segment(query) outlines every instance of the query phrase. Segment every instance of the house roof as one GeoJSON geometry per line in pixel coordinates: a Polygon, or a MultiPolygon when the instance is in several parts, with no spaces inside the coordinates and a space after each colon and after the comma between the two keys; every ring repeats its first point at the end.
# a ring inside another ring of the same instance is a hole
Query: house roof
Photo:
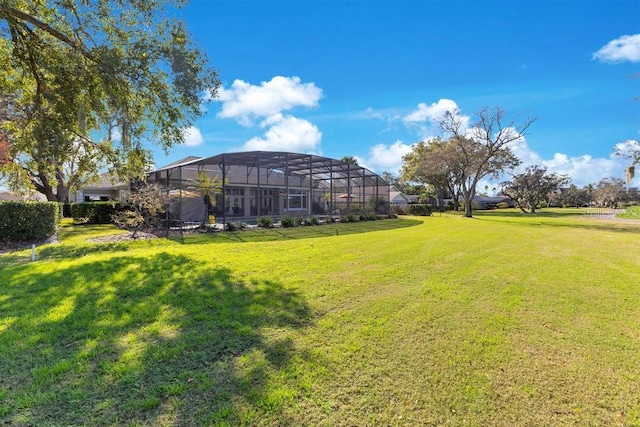
{"type": "Polygon", "coordinates": [[[154,171],[159,171],[173,168],[188,164],[197,160],[199,160],[203,159],[202,157],[194,156],[188,156],[183,158],[166,165],[154,171]]]}
{"type": "MultiPolygon", "coordinates": [[[[390,198],[390,200],[392,203],[398,200],[404,200],[408,204],[409,200],[402,192],[398,191],[393,191],[393,190],[389,192],[390,198]]],[[[391,187],[394,188],[396,187],[391,187]]]]}
{"type": "Polygon", "coordinates": [[[9,192],[0,192],[0,201],[19,201],[23,200],[23,198],[19,196],[9,192]]]}
{"type": "Polygon", "coordinates": [[[85,190],[109,190],[113,189],[126,188],[127,184],[125,183],[119,182],[117,177],[115,177],[108,173],[104,173],[99,176],[99,181],[91,183],[82,188],[85,190]]]}
{"type": "Polygon", "coordinates": [[[47,201],[46,197],[40,193],[34,193],[24,196],[14,193],[6,191],[0,191],[0,201],[23,201],[27,200],[32,201],[47,201]]]}

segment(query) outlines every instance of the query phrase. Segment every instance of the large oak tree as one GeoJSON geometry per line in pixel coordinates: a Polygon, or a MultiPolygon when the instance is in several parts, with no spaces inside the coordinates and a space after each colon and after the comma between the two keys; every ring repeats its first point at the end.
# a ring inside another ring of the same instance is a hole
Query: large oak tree
{"type": "Polygon", "coordinates": [[[568,176],[552,173],[548,173],[547,168],[537,165],[527,167],[525,171],[521,173],[513,175],[513,178],[509,181],[502,183],[502,193],[514,200],[523,213],[535,213],[537,207],[543,202],[547,202],[561,186],[568,184],[570,180],[568,176]]]}
{"type": "Polygon", "coordinates": [[[215,97],[219,84],[216,71],[209,67],[206,56],[195,46],[176,12],[185,2],[178,0],[97,0],[89,2],[81,0],[4,0],[0,5],[0,79],[2,90],[0,128],[8,143],[9,159],[0,170],[13,188],[30,187],[46,195],[49,200],[66,200],[70,189],[76,189],[96,176],[101,167],[107,166],[115,172],[128,177],[142,174],[148,155],[142,142],[151,141],[166,149],[184,141],[185,131],[204,111],[201,104],[205,92],[209,98],[215,97]]]}

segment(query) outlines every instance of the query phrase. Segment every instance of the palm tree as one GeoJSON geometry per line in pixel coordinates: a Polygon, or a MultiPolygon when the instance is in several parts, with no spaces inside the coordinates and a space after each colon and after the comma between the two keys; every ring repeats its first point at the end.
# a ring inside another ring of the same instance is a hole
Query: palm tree
{"type": "Polygon", "coordinates": [[[346,163],[348,163],[354,165],[358,165],[357,159],[353,156],[343,156],[340,160],[346,163]]]}
{"type": "Polygon", "coordinates": [[[203,200],[207,210],[207,216],[210,211],[210,208],[216,204],[215,195],[222,194],[224,183],[220,178],[219,175],[210,176],[204,171],[197,172],[196,178],[192,181],[194,189],[198,192],[203,195],[203,200]]]}

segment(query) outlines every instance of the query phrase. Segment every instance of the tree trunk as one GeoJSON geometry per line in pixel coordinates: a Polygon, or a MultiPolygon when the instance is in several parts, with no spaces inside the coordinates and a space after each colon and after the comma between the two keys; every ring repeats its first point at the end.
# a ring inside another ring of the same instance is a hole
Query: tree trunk
{"type": "Polygon", "coordinates": [[[444,192],[441,188],[440,191],[437,192],[438,210],[440,212],[444,212],[444,192]]]}
{"type": "Polygon", "coordinates": [[[473,209],[472,204],[473,199],[475,196],[475,187],[476,183],[474,181],[468,188],[466,184],[467,183],[463,183],[461,190],[462,190],[464,200],[465,208],[465,217],[472,218],[472,213],[473,209]]]}
{"type": "Polygon", "coordinates": [[[465,213],[465,217],[472,218],[472,204],[473,196],[471,191],[463,189],[463,194],[465,213]]]}

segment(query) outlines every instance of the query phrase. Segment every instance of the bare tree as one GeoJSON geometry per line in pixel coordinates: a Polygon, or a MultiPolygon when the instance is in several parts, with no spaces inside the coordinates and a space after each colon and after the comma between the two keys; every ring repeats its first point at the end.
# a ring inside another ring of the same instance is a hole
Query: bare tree
{"type": "Polygon", "coordinates": [[[465,204],[465,217],[472,217],[472,202],[476,192],[477,183],[486,176],[498,177],[502,172],[514,168],[521,162],[511,151],[510,144],[522,138],[536,118],[529,118],[519,124],[508,118],[505,110],[497,107],[492,109],[486,108],[476,113],[477,123],[470,128],[467,127],[465,118],[448,112],[438,123],[444,133],[450,136],[456,147],[455,154],[452,159],[459,174],[459,182],[465,204]]]}

